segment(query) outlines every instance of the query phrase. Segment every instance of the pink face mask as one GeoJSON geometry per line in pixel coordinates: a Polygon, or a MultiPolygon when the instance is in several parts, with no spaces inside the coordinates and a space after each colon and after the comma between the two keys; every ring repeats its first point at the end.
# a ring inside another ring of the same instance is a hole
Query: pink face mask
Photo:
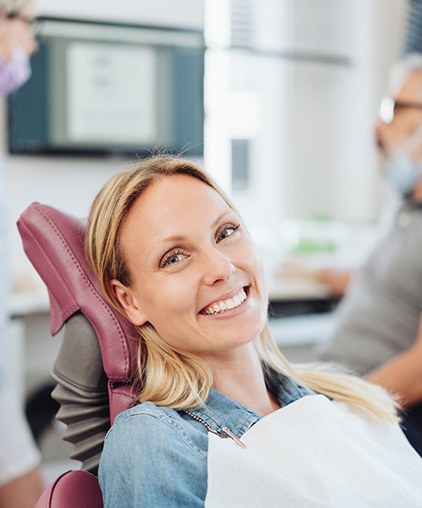
{"type": "Polygon", "coordinates": [[[0,95],[6,95],[12,92],[18,88],[29,79],[31,72],[29,61],[29,57],[25,51],[20,47],[13,47],[12,56],[8,61],[0,57],[0,95]]]}

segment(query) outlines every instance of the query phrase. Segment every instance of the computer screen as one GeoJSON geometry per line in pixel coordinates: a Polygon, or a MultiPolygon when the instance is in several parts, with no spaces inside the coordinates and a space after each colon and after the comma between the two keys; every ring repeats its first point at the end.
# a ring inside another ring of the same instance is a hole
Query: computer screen
{"type": "Polygon", "coordinates": [[[40,18],[36,27],[39,49],[31,58],[32,75],[28,82],[8,97],[8,146],[11,154],[120,154],[139,156],[160,151],[198,155],[203,154],[203,119],[204,38],[201,31],[117,24],[88,21],[40,18]]]}

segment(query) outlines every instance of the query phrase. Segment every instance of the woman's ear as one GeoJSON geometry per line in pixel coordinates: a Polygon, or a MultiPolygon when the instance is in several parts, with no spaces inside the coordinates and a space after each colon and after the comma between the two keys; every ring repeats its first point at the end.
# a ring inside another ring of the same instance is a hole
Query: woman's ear
{"type": "Polygon", "coordinates": [[[130,288],[128,288],[119,281],[115,279],[111,279],[110,284],[111,288],[123,309],[128,319],[131,323],[135,325],[140,326],[144,324],[148,321],[144,313],[141,309],[130,288]]]}

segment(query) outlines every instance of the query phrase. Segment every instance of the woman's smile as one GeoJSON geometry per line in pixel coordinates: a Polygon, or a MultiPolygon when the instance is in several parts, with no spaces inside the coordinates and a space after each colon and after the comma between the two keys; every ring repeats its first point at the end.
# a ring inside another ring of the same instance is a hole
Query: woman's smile
{"type": "Polygon", "coordinates": [[[228,295],[222,297],[208,305],[200,311],[200,314],[211,316],[218,316],[222,315],[231,316],[235,313],[228,311],[233,311],[238,308],[242,306],[242,311],[244,307],[243,304],[247,299],[247,293],[248,287],[243,287],[234,291],[233,291],[228,295]]]}

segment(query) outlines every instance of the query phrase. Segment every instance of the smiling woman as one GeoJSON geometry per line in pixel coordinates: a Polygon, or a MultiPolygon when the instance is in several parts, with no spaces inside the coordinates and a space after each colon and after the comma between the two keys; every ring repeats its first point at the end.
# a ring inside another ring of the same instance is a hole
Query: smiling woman
{"type": "Polygon", "coordinates": [[[207,357],[208,361],[234,346],[249,343],[259,334],[265,325],[267,301],[262,270],[250,238],[246,231],[240,227],[240,218],[216,191],[195,178],[185,175],[175,175],[155,180],[132,206],[121,229],[121,247],[129,272],[129,284],[123,284],[117,279],[111,277],[111,288],[129,319],[139,327],[148,322],[169,346],[182,353],[207,357]]]}
{"type": "Polygon", "coordinates": [[[386,496],[400,506],[414,506],[414,496],[422,495],[418,478],[422,471],[421,461],[405,440],[396,423],[395,404],[383,390],[351,376],[289,365],[272,340],[266,325],[268,297],[261,263],[251,237],[232,203],[205,172],[190,162],[170,157],[153,157],[112,178],[99,193],[92,206],[86,233],[87,255],[108,299],[139,330],[138,405],[119,415],[106,440],[100,464],[99,478],[106,506],[210,506],[244,506],[257,485],[270,485],[260,493],[260,505],[270,500],[269,495],[286,496],[300,506],[339,506],[338,499],[346,496],[351,506],[381,506],[386,496]],[[369,477],[374,483],[385,484],[378,504],[370,504],[374,494],[363,479],[369,477]],[[266,454],[268,447],[262,440],[262,428],[266,437],[273,436],[277,459],[266,454]],[[313,446],[321,465],[306,459],[313,446]],[[242,455],[233,454],[231,443],[241,445],[242,455]],[[366,473],[358,479],[350,473],[363,467],[366,473]],[[304,459],[299,476],[295,465],[303,453],[304,459]],[[330,482],[329,474],[342,476],[343,482],[330,482]],[[410,503],[402,499],[403,489],[409,493],[410,503]],[[306,486],[299,486],[298,477],[307,478],[306,486]],[[391,457],[376,451],[386,448],[391,457]],[[398,483],[386,481],[392,474],[398,483]],[[256,453],[263,463],[257,468],[256,453]],[[327,482],[332,502],[327,499],[327,482]],[[350,456],[356,467],[350,468],[350,456]],[[249,486],[241,481],[248,477],[249,486]]]}

